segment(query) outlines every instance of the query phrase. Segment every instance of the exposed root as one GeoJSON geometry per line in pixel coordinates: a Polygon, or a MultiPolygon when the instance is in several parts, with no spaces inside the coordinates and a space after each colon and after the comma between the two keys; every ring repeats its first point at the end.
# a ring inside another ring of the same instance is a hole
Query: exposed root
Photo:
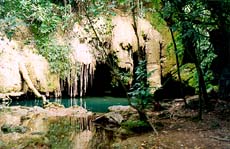
{"type": "Polygon", "coordinates": [[[221,141],[230,142],[230,139],[217,137],[213,136],[210,136],[210,138],[215,139],[219,141],[221,141]]]}
{"type": "Polygon", "coordinates": [[[48,103],[47,102],[45,95],[40,94],[33,84],[30,78],[26,67],[24,63],[20,62],[19,65],[19,70],[22,75],[23,78],[28,86],[39,99],[40,97],[43,101],[43,105],[48,103]]]}
{"type": "Polygon", "coordinates": [[[155,127],[153,123],[152,124],[151,120],[147,114],[146,113],[146,117],[148,122],[152,128],[155,134],[158,136],[158,132],[155,127]]]}

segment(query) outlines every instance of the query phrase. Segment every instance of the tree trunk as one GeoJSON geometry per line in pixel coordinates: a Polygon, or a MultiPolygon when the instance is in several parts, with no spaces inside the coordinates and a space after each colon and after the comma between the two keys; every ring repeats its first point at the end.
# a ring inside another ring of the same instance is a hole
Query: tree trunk
{"type": "Polygon", "coordinates": [[[158,133],[155,127],[148,116],[143,110],[138,110],[140,109],[136,108],[137,110],[141,121],[148,122],[148,123],[151,127],[155,133],[157,136],[158,134],[158,133]]]}
{"type": "Polygon", "coordinates": [[[175,39],[173,33],[172,29],[169,27],[169,28],[173,42],[176,59],[177,71],[177,72],[180,85],[180,93],[182,98],[183,98],[185,106],[187,106],[187,103],[184,97],[184,94],[182,85],[182,81],[180,73],[180,69],[179,60],[178,53],[176,52],[178,52],[175,39]]]}
{"type": "Polygon", "coordinates": [[[204,101],[206,106],[209,104],[208,96],[206,88],[206,84],[205,83],[203,74],[199,64],[197,60],[197,58],[194,59],[196,59],[195,64],[198,76],[199,85],[202,97],[204,101]]]}
{"type": "Polygon", "coordinates": [[[201,85],[199,83],[199,115],[198,113],[199,120],[202,120],[203,104],[202,103],[203,100],[202,97],[201,85]]]}

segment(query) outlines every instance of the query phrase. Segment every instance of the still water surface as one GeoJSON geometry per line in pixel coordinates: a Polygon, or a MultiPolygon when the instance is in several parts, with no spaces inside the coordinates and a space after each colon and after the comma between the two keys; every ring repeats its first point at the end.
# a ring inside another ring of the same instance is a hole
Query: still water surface
{"type": "MultiPolygon", "coordinates": [[[[87,97],[85,98],[63,98],[49,99],[50,102],[56,102],[65,106],[66,108],[69,107],[77,105],[81,106],[85,108],[90,111],[95,112],[106,112],[108,111],[108,107],[114,105],[128,105],[128,102],[126,98],[108,97],[87,97]]],[[[40,100],[14,100],[10,105],[10,106],[14,106],[18,105],[30,107],[37,106],[42,106],[42,101],[40,100]]]]}

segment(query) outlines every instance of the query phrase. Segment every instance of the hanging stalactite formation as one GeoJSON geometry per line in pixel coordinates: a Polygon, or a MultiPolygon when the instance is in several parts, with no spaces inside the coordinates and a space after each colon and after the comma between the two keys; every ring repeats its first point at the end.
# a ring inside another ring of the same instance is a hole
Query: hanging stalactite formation
{"type": "Polygon", "coordinates": [[[85,95],[88,88],[89,88],[92,86],[93,82],[95,67],[96,66],[92,63],[86,64],[82,62],[83,63],[76,62],[79,64],[74,66],[77,68],[74,68],[70,71],[68,76],[63,80],[60,81],[61,90],[64,91],[67,89],[66,93],[67,93],[68,96],[73,97],[79,96],[81,97],[85,95]]]}
{"type": "MultiPolygon", "coordinates": [[[[26,93],[31,91],[39,97],[45,97],[38,94],[40,92],[48,97],[52,97],[52,95],[56,97],[66,96],[73,97],[87,95],[87,90],[91,87],[94,80],[94,72],[96,68],[96,64],[103,64],[108,63],[112,64],[108,68],[113,67],[114,63],[117,63],[118,67],[127,70],[132,75],[134,64],[133,54],[137,49],[135,37],[132,25],[132,21],[129,17],[116,15],[118,16],[108,17],[89,18],[81,20],[81,23],[77,22],[73,25],[73,29],[66,32],[59,30],[53,36],[56,47],[66,47],[61,49],[70,51],[68,53],[64,50],[64,58],[68,59],[71,63],[66,69],[66,63],[62,63],[62,54],[58,55],[61,62],[59,62],[56,69],[63,69],[63,74],[58,74],[61,72],[51,71],[51,67],[45,58],[37,54],[36,46],[32,45],[27,46],[22,43],[9,41],[5,37],[0,42],[3,48],[1,55],[1,69],[0,78],[1,82],[0,87],[0,92],[4,93],[17,92],[21,92],[26,93]],[[13,58],[21,56],[25,62],[18,65],[18,61],[13,58]],[[116,60],[107,58],[112,54],[117,58],[116,60]],[[30,77],[31,81],[28,80],[26,76],[30,77]],[[16,51],[21,50],[20,53],[16,51]],[[22,73],[27,71],[29,73],[22,73]]],[[[147,21],[137,23],[142,25],[138,30],[140,35],[144,34],[148,40],[140,42],[141,46],[145,47],[148,56],[147,59],[149,65],[147,67],[150,72],[153,69],[159,70],[158,67],[158,53],[159,35],[147,21]]],[[[160,74],[156,70],[151,77],[151,85],[155,86],[160,84],[160,74]]],[[[127,81],[132,84],[132,77],[127,81]]],[[[105,75],[102,72],[101,75],[105,75]]]]}
{"type": "MultiPolygon", "coordinates": [[[[138,50],[136,43],[135,33],[132,26],[132,21],[131,17],[127,16],[122,16],[118,15],[109,19],[105,17],[91,18],[83,19],[80,23],[76,22],[73,27],[72,31],[68,33],[68,39],[66,40],[71,50],[72,68],[68,75],[61,83],[61,90],[65,92],[68,96],[73,97],[78,96],[82,97],[82,96],[86,95],[87,89],[91,86],[93,82],[94,72],[96,68],[96,63],[108,63],[106,61],[109,54],[114,54],[118,58],[117,62],[119,67],[127,69],[131,75],[133,72],[135,59],[131,56],[138,50]]],[[[160,49],[161,37],[159,33],[155,30],[154,30],[149,22],[143,19],[138,18],[137,20],[139,25],[138,28],[138,35],[140,35],[140,46],[144,49],[147,56],[147,71],[150,72],[153,70],[155,70],[149,79],[151,85],[155,87],[160,86],[160,63],[158,58],[160,49]],[[145,40],[143,36],[144,34],[147,39],[145,40]]],[[[130,78],[129,83],[132,84],[132,78],[130,78]]]]}

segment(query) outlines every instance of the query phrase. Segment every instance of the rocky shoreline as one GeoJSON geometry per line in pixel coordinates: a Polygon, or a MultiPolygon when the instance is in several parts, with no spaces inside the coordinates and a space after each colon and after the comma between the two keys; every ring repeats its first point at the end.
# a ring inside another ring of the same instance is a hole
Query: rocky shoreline
{"type": "Polygon", "coordinates": [[[0,125],[1,129],[0,134],[0,148],[35,148],[33,147],[45,148],[68,147],[75,147],[79,146],[87,148],[88,143],[92,136],[92,131],[91,133],[92,125],[91,120],[93,116],[93,112],[89,112],[85,109],[79,106],[69,107],[71,108],[65,108],[59,105],[55,104],[49,104],[46,108],[36,107],[27,107],[17,106],[1,108],[0,111],[0,125]]]}

